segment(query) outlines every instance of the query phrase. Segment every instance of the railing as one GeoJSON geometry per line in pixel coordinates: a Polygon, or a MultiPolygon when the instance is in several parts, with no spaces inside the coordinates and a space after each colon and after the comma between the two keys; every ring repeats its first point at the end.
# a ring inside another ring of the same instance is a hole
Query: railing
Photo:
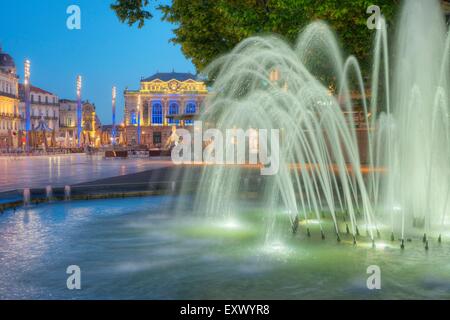
{"type": "Polygon", "coordinates": [[[60,105],[59,103],[47,102],[44,101],[43,103],[41,100],[41,102],[33,100],[29,102],[32,104],[30,105],[43,105],[59,107],[60,105]]]}
{"type": "Polygon", "coordinates": [[[2,96],[15,99],[19,99],[19,96],[17,94],[13,94],[1,91],[0,92],[0,96],[2,96]]]}
{"type": "MultiPolygon", "coordinates": [[[[44,116],[44,119],[47,120],[58,120],[58,117],[52,116],[44,116]]],[[[37,116],[33,115],[32,114],[31,119],[41,119],[41,116],[37,116]]]]}
{"type": "Polygon", "coordinates": [[[20,119],[21,117],[21,115],[19,114],[10,113],[6,113],[2,112],[1,114],[0,112],[0,117],[5,118],[10,118],[15,119],[13,118],[20,119]]]}

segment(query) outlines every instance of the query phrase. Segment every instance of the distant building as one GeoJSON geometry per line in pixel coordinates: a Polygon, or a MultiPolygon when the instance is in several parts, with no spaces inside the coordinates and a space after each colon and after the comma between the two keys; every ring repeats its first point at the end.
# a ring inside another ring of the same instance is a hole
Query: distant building
{"type": "MultiPolygon", "coordinates": [[[[61,99],[60,102],[60,117],[59,121],[60,131],[58,140],[63,141],[63,146],[68,147],[73,147],[77,146],[77,138],[78,134],[77,121],[77,100],[61,99]]],[[[82,102],[82,124],[83,132],[81,136],[81,145],[97,146],[100,144],[101,130],[101,123],[96,113],[96,109],[95,104],[90,103],[89,101],[82,102]]]]}
{"type": "MultiPolygon", "coordinates": [[[[50,92],[31,85],[30,87],[31,125],[31,130],[35,130],[41,122],[42,118],[47,126],[56,134],[59,130],[59,100],[58,96],[50,92]]],[[[22,121],[21,129],[25,130],[25,88],[23,84],[19,84],[19,95],[20,97],[19,110],[22,121]]]]}
{"type": "Polygon", "coordinates": [[[157,73],[147,78],[141,80],[139,90],[125,90],[124,94],[125,98],[125,139],[127,144],[134,145],[138,143],[137,134],[137,128],[139,120],[141,127],[141,144],[146,145],[151,148],[162,148],[171,134],[171,126],[184,127],[188,127],[192,125],[194,119],[200,112],[203,107],[203,102],[208,93],[206,85],[203,81],[198,80],[196,76],[190,73],[182,73],[173,72],[169,73],[157,73]],[[140,96],[140,108],[138,108],[138,102],[140,96]]]}
{"type": "Polygon", "coordinates": [[[60,99],[60,111],[59,126],[60,128],[58,140],[61,141],[63,146],[68,147],[75,147],[77,143],[77,101],[75,100],[64,99],[60,99]]]}
{"type": "Polygon", "coordinates": [[[95,105],[86,100],[82,107],[82,126],[83,130],[82,139],[82,145],[96,146],[96,147],[100,146],[101,138],[101,129],[102,125],[96,113],[96,109],[95,105]]]}
{"type": "Polygon", "coordinates": [[[18,81],[18,77],[16,73],[16,67],[13,58],[8,54],[2,51],[0,46],[0,149],[18,148],[19,144],[20,117],[19,110],[18,81]]]}

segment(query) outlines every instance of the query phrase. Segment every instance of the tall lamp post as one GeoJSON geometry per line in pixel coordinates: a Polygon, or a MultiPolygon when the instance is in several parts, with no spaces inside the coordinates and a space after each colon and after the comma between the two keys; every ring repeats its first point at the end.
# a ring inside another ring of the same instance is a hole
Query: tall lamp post
{"type": "Polygon", "coordinates": [[[141,105],[141,96],[139,93],[138,97],[137,108],[138,117],[137,122],[137,142],[139,146],[141,143],[141,113],[140,109],[141,105]]]}
{"type": "Polygon", "coordinates": [[[117,87],[113,86],[112,91],[112,129],[111,131],[112,143],[113,147],[116,143],[116,88],[117,87]]]}
{"type": "Polygon", "coordinates": [[[30,143],[31,125],[31,114],[30,93],[30,68],[31,64],[29,60],[25,60],[24,67],[24,75],[25,97],[25,117],[26,145],[26,152],[30,152],[30,143]]]}
{"type": "Polygon", "coordinates": [[[82,79],[80,75],[77,78],[76,84],[77,90],[77,135],[78,142],[77,144],[79,149],[81,147],[81,143],[82,125],[82,110],[81,101],[82,83],[82,79]]]}

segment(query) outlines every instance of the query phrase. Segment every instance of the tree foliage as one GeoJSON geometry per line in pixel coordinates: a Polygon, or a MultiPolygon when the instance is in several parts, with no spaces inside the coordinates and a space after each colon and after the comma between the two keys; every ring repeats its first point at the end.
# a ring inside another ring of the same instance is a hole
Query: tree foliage
{"type": "MultiPolygon", "coordinates": [[[[161,5],[157,8],[163,12],[163,19],[175,25],[173,43],[180,44],[184,54],[191,59],[197,69],[201,70],[216,57],[231,50],[237,43],[250,36],[267,33],[276,33],[282,35],[289,41],[294,42],[298,35],[300,30],[312,21],[320,19],[327,21],[337,34],[342,44],[346,54],[354,54],[360,61],[363,67],[370,65],[370,56],[374,31],[367,28],[366,23],[369,16],[366,12],[367,8],[373,3],[369,0],[219,0],[172,0],[171,4],[161,5]]],[[[117,0],[118,7],[113,7],[122,21],[126,21],[131,24],[137,21],[143,22],[145,4],[149,0],[117,0]]],[[[400,0],[378,0],[376,3],[380,8],[388,23],[392,23],[395,12],[399,5],[400,0]]]]}
{"type": "Polygon", "coordinates": [[[113,9],[121,22],[126,22],[131,26],[137,23],[139,28],[143,27],[146,19],[151,19],[153,16],[150,11],[146,10],[146,8],[149,4],[149,0],[116,0],[115,3],[111,4],[111,9],[113,9]]]}

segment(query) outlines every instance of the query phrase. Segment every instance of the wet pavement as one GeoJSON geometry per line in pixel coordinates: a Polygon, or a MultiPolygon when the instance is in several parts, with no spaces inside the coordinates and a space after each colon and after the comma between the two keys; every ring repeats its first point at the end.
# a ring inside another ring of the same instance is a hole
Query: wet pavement
{"type": "Polygon", "coordinates": [[[29,157],[0,157],[0,192],[10,191],[10,190],[26,188],[42,188],[48,185],[56,187],[81,183],[101,179],[131,174],[149,170],[167,167],[172,165],[171,159],[159,160],[146,158],[126,159],[106,159],[101,155],[90,156],[83,154],[75,154],[73,155],[43,156],[29,157]]]}

